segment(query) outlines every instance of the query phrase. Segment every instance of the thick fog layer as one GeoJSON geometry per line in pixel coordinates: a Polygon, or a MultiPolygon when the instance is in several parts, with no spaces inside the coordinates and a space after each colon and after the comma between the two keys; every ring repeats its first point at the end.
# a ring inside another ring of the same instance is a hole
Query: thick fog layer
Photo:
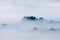
{"type": "Polygon", "coordinates": [[[60,40],[60,23],[54,23],[43,21],[33,21],[29,20],[31,21],[26,20],[22,20],[20,21],[16,21],[14,22],[10,21],[10,23],[5,22],[5,23],[0,24],[0,40],[60,40]],[[53,28],[55,29],[50,29],[53,28]]]}
{"type": "Polygon", "coordinates": [[[0,40],[60,40],[60,0],[0,0],[0,40]],[[27,20],[22,20],[24,16],[36,16],[37,18],[42,17],[46,18],[44,19],[46,20],[40,21],[42,20],[32,21],[28,20],[30,21],[27,20]]]}

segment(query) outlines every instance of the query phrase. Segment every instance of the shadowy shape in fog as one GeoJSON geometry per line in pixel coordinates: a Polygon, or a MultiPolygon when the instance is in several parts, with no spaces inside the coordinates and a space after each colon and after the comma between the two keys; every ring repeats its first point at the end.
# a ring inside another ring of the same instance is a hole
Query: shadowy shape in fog
{"type": "Polygon", "coordinates": [[[60,21],[56,21],[50,20],[51,23],[60,23],[60,21]]]}
{"type": "Polygon", "coordinates": [[[39,20],[44,20],[44,18],[42,17],[40,17],[39,20]]]}
{"type": "Polygon", "coordinates": [[[55,31],[57,30],[55,28],[51,28],[48,30],[55,31]]]}
{"type": "Polygon", "coordinates": [[[53,21],[54,20],[50,20],[51,24],[53,21]]]}
{"type": "Polygon", "coordinates": [[[23,20],[39,20],[34,16],[25,16],[24,15],[23,20]]]}
{"type": "Polygon", "coordinates": [[[38,30],[38,28],[37,27],[33,27],[33,30],[38,30]]]}
{"type": "Polygon", "coordinates": [[[7,23],[4,23],[1,25],[6,26],[7,26],[7,23]]]}

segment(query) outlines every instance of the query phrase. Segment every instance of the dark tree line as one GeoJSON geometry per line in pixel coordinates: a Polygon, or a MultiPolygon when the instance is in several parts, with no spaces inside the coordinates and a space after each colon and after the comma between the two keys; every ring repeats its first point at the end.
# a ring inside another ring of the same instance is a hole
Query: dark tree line
{"type": "Polygon", "coordinates": [[[44,20],[44,18],[43,17],[37,18],[34,16],[24,16],[23,19],[30,20],[44,20]]]}

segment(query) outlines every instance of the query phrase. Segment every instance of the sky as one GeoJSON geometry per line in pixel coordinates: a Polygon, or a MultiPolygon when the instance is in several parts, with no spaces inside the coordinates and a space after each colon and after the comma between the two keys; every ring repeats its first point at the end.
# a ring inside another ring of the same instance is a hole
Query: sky
{"type": "Polygon", "coordinates": [[[0,0],[0,19],[8,19],[13,18],[18,19],[23,17],[24,16],[34,16],[39,17],[52,18],[60,18],[60,0],[0,0]]]}

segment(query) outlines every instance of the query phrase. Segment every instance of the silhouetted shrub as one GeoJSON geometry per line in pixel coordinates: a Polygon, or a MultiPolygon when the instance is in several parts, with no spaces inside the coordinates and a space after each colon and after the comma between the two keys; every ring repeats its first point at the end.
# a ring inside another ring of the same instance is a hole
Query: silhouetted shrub
{"type": "Polygon", "coordinates": [[[23,20],[24,19],[29,20],[36,20],[38,19],[34,16],[24,16],[23,20]]]}
{"type": "Polygon", "coordinates": [[[44,20],[44,18],[42,17],[40,17],[39,20],[44,20]]]}

